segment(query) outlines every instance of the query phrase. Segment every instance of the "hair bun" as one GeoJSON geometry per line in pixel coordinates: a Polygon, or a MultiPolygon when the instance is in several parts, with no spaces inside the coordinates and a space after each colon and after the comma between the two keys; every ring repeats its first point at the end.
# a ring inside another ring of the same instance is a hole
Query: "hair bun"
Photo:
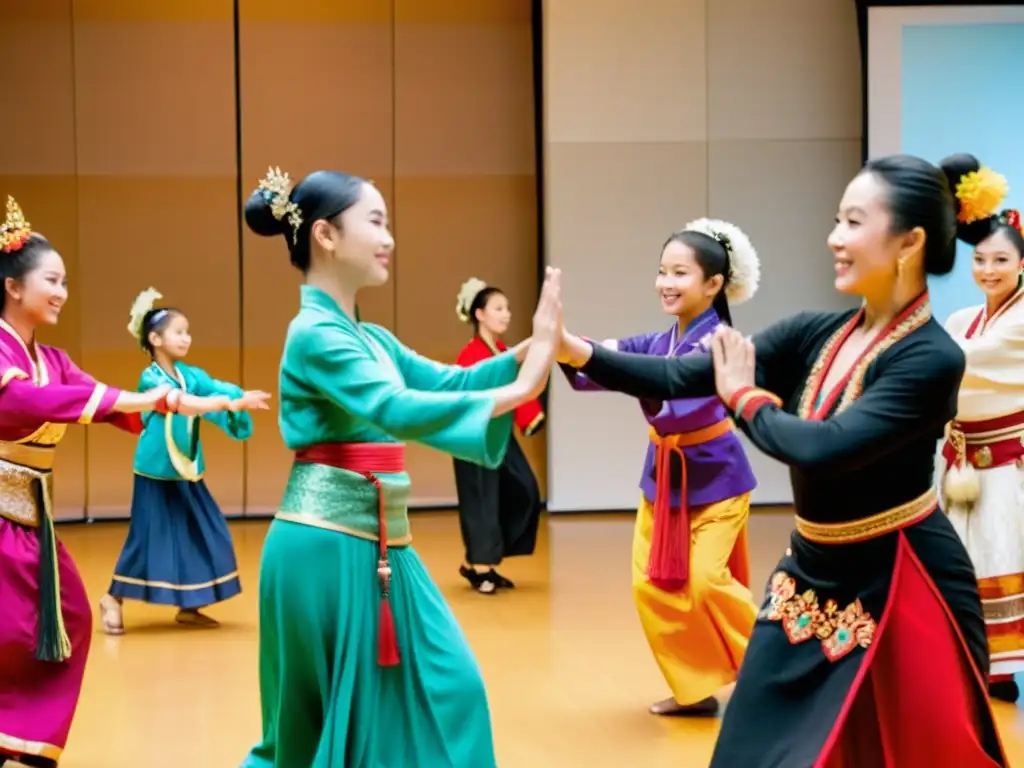
{"type": "Polygon", "coordinates": [[[265,237],[272,237],[278,235],[283,235],[291,228],[286,220],[275,218],[270,205],[260,190],[256,190],[244,204],[244,217],[247,225],[255,234],[265,237]]]}
{"type": "Polygon", "coordinates": [[[993,219],[1008,191],[1008,186],[1005,177],[982,164],[974,155],[962,153],[944,158],[940,163],[955,202],[958,239],[975,247],[992,233],[993,219]]]}

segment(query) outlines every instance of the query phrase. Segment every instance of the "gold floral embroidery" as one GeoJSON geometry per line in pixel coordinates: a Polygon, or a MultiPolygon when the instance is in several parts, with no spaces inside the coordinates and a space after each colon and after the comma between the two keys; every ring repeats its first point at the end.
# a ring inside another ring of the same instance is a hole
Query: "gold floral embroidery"
{"type": "MultiPolygon", "coordinates": [[[[864,386],[864,380],[869,366],[894,345],[925,324],[932,316],[930,301],[926,299],[911,311],[879,340],[872,343],[857,360],[841,395],[835,413],[841,413],[861,396],[864,386]]],[[[821,349],[812,367],[800,399],[798,414],[802,419],[813,419],[819,395],[827,396],[831,393],[822,393],[821,389],[838,347],[860,321],[862,311],[858,313],[836,330],[821,349]]]]}
{"type": "Polygon", "coordinates": [[[797,595],[795,579],[784,571],[778,571],[773,575],[769,592],[769,603],[760,613],[761,618],[779,622],[791,644],[798,644],[815,638],[820,641],[826,658],[835,663],[858,647],[866,649],[872,644],[877,626],[870,614],[864,611],[859,598],[841,610],[835,601],[830,599],[821,607],[816,593],[811,589],[797,595]]]}

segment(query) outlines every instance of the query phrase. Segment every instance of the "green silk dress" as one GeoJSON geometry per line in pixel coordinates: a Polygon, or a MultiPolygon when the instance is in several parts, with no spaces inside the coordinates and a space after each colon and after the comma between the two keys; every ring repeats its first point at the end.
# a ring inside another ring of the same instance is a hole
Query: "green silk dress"
{"type": "MultiPolygon", "coordinates": [[[[260,631],[259,665],[264,737],[245,759],[243,768],[495,768],[489,709],[481,673],[471,650],[450,609],[412,546],[407,506],[411,481],[406,473],[379,474],[386,511],[391,578],[390,597],[401,662],[395,667],[378,666],[378,499],[376,487],[358,473],[321,464],[296,462],[262,552],[259,589],[260,631]]],[[[382,327],[353,320],[324,291],[303,285],[300,311],[289,326],[280,372],[280,428],[290,450],[326,443],[418,442],[462,459],[493,468],[501,464],[512,432],[512,413],[492,419],[493,397],[482,391],[513,382],[519,368],[512,354],[503,354],[470,368],[442,365],[415,354],[382,327]]]]}

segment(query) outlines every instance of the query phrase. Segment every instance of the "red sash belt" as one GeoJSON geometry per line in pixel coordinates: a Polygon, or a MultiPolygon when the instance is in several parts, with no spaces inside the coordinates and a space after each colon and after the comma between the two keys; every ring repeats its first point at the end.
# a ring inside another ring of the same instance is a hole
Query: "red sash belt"
{"type": "Polygon", "coordinates": [[[942,452],[947,468],[968,464],[982,470],[1001,466],[1013,463],[1024,457],[1024,411],[990,419],[973,421],[954,421],[950,423],[942,452]]]}
{"type": "Polygon", "coordinates": [[[651,427],[650,438],[656,448],[654,463],[656,485],[652,542],[648,561],[647,574],[649,582],[660,589],[667,591],[676,591],[682,589],[688,580],[690,544],[691,537],[687,501],[687,482],[686,463],[682,448],[703,444],[733,431],[733,422],[728,418],[706,427],[690,432],[661,436],[651,427]],[[678,508],[671,508],[670,462],[672,453],[678,454],[681,468],[680,503],[678,508]]]}
{"type": "Polygon", "coordinates": [[[385,496],[377,473],[399,473],[405,471],[405,445],[395,443],[326,443],[309,446],[296,452],[295,460],[299,462],[321,464],[361,474],[376,487],[378,502],[379,536],[379,556],[377,572],[381,590],[378,636],[378,663],[382,666],[396,666],[399,662],[398,647],[393,615],[389,600],[391,571],[387,546],[387,529],[385,496]]]}

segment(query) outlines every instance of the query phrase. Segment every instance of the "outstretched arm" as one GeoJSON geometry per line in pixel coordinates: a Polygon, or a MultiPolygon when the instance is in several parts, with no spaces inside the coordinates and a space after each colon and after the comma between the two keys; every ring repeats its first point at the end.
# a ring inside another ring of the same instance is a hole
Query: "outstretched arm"
{"type": "MultiPolygon", "coordinates": [[[[193,394],[203,397],[222,398],[228,403],[243,397],[245,391],[237,385],[213,378],[202,369],[194,367],[188,367],[193,380],[193,394]]],[[[246,440],[251,437],[253,430],[253,422],[251,414],[246,411],[234,411],[226,409],[205,414],[201,417],[216,425],[232,438],[236,440],[246,440]]]]}
{"type": "Polygon", "coordinates": [[[508,396],[507,387],[465,392],[415,388],[396,373],[411,369],[409,362],[402,359],[402,347],[385,343],[380,334],[373,334],[389,354],[397,371],[388,371],[388,361],[378,361],[359,339],[339,324],[324,320],[296,335],[286,350],[285,371],[293,370],[301,374],[300,386],[309,386],[344,410],[365,420],[397,439],[419,442],[462,459],[494,468],[501,464],[511,434],[511,408],[517,403],[508,396]]]}
{"type": "Polygon", "coordinates": [[[464,392],[484,390],[509,384],[515,380],[519,370],[519,366],[527,346],[522,344],[513,349],[471,362],[461,355],[459,361],[454,365],[440,363],[421,355],[405,345],[383,327],[364,324],[364,328],[380,343],[399,366],[404,379],[411,388],[425,391],[446,392],[464,392]]]}
{"type": "Polygon", "coordinates": [[[141,432],[139,412],[153,408],[159,397],[124,391],[97,382],[74,365],[69,359],[65,359],[60,381],[54,381],[43,387],[35,386],[28,374],[14,367],[8,367],[0,377],[0,426],[11,428],[30,428],[45,422],[56,423],[80,423],[107,422],[133,433],[141,432]]]}
{"type": "MultiPolygon", "coordinates": [[[[716,392],[713,364],[710,353],[694,353],[679,357],[670,358],[613,351],[596,344],[591,344],[574,337],[564,345],[570,364],[579,369],[598,385],[636,397],[657,400],[714,396],[716,392]]],[[[800,371],[795,365],[804,339],[808,316],[800,314],[776,323],[754,336],[753,340],[757,353],[757,385],[773,392],[785,401],[799,382],[794,373],[800,371]]]]}
{"type": "Polygon", "coordinates": [[[744,401],[742,390],[729,404],[741,429],[762,452],[784,463],[805,468],[838,465],[850,469],[899,451],[924,434],[939,432],[947,421],[955,416],[957,394],[965,363],[962,355],[941,355],[923,344],[899,352],[878,371],[877,378],[856,401],[840,413],[823,421],[807,420],[786,412],[769,398],[756,393],[744,401]]]}

